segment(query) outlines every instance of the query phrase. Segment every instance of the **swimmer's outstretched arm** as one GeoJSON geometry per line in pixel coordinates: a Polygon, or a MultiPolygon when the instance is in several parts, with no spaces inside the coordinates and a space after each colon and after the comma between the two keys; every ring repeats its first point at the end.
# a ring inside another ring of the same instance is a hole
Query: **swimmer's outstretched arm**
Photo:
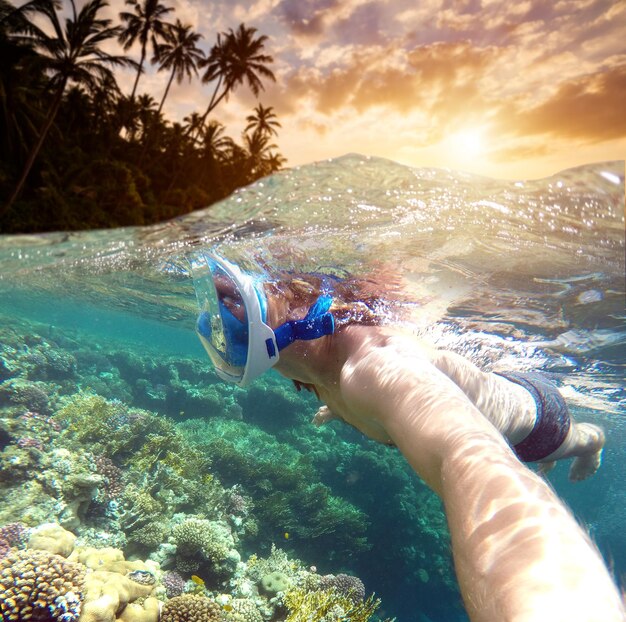
{"type": "Polygon", "coordinates": [[[623,622],[625,615],[619,594],[597,550],[569,512],[545,482],[519,462],[498,431],[467,398],[457,385],[433,366],[429,360],[404,341],[392,341],[383,346],[359,348],[348,357],[341,373],[340,388],[342,406],[346,412],[359,412],[364,419],[381,425],[416,471],[443,499],[449,525],[457,575],[467,610],[473,622],[557,622],[623,622]]]}

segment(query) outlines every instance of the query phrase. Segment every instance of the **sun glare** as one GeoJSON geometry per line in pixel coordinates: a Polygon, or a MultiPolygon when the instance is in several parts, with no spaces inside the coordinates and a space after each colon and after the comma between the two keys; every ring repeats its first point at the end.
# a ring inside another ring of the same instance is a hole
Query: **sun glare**
{"type": "Polygon", "coordinates": [[[452,146],[457,152],[457,156],[475,156],[484,152],[485,148],[483,134],[481,129],[465,129],[451,135],[449,140],[452,146]]]}

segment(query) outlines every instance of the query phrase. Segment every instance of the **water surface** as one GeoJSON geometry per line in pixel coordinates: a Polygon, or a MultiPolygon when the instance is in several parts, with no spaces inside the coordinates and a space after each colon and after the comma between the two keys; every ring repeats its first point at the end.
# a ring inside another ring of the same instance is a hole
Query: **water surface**
{"type": "MultiPolygon", "coordinates": [[[[386,160],[351,155],[289,170],[260,181],[209,208],[158,226],[93,232],[0,237],[0,315],[54,331],[69,330],[82,345],[110,343],[145,356],[205,359],[194,335],[195,299],[187,268],[188,253],[210,248],[249,269],[311,271],[362,276],[390,273],[410,298],[401,307],[425,338],[466,355],[484,369],[540,369],[553,375],[577,418],[604,425],[608,439],[603,467],[591,480],[573,485],[566,480],[567,465],[559,465],[549,479],[589,529],[617,578],[626,573],[626,555],[623,462],[626,458],[625,405],[626,330],[624,320],[624,163],[596,163],[535,181],[497,181],[451,171],[409,168],[386,160]]],[[[457,596],[445,579],[450,567],[435,571],[425,558],[449,559],[445,536],[421,542],[422,534],[443,528],[422,522],[436,510],[420,511],[418,503],[432,503],[407,470],[402,473],[403,486],[416,486],[411,508],[380,500],[386,514],[370,516],[369,548],[350,559],[340,559],[323,550],[317,563],[353,571],[382,598],[385,611],[401,620],[463,619],[457,596]],[[397,522],[404,541],[399,543],[382,526],[397,522]],[[420,532],[408,528],[409,522],[421,521],[420,532]],[[451,601],[444,612],[437,600],[451,601]]],[[[336,463],[318,456],[313,461],[325,483],[359,507],[359,497],[386,492],[366,493],[357,461],[336,463]]],[[[306,419],[315,411],[315,402],[307,398],[298,406],[286,401],[278,428],[271,431],[271,404],[256,403],[259,418],[274,435],[284,434],[291,417],[306,419]]],[[[336,453],[364,442],[351,430],[338,430],[336,453]]],[[[282,542],[311,564],[316,564],[306,543],[282,542]]],[[[234,396],[254,425],[254,409],[240,392],[234,396]]],[[[388,321],[394,321],[394,303],[387,305],[388,321]]],[[[363,504],[372,513],[376,503],[363,504]]]]}

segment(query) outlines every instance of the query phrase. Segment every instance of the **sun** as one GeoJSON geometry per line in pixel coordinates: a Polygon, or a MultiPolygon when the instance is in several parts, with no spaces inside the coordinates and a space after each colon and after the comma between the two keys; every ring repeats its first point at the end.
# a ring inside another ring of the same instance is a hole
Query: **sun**
{"type": "Polygon", "coordinates": [[[483,132],[481,128],[467,128],[459,131],[449,136],[449,143],[459,156],[472,157],[484,153],[485,149],[485,142],[483,132]]]}

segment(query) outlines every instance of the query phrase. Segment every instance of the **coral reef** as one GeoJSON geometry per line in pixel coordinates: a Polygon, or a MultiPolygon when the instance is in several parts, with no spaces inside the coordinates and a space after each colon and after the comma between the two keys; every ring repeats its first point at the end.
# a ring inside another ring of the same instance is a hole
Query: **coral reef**
{"type": "Polygon", "coordinates": [[[185,581],[182,576],[182,575],[175,571],[166,571],[162,578],[162,584],[165,589],[167,598],[172,598],[183,594],[185,587],[185,581]]]}
{"type": "Polygon", "coordinates": [[[222,578],[235,570],[237,564],[240,560],[240,556],[235,547],[235,543],[230,529],[227,524],[201,519],[189,518],[174,526],[171,533],[171,541],[176,545],[176,568],[181,572],[200,572],[216,579],[222,578]]]}
{"type": "Polygon", "coordinates": [[[205,597],[187,594],[175,597],[169,600],[164,606],[161,612],[160,622],[219,622],[221,619],[221,609],[219,605],[213,601],[205,597]]]}
{"type": "Polygon", "coordinates": [[[218,471],[225,485],[238,485],[249,493],[254,503],[254,512],[259,525],[259,532],[267,545],[280,539],[285,532],[298,539],[302,547],[310,546],[309,552],[312,558],[319,547],[331,552],[338,559],[369,549],[366,537],[368,522],[366,515],[353,504],[332,494],[330,488],[320,482],[309,458],[289,445],[277,441],[275,437],[247,423],[232,420],[212,419],[208,421],[184,422],[179,428],[190,440],[197,443],[202,452],[210,457],[213,469],[218,471]],[[282,460],[275,460],[279,454],[282,460]]]}
{"type": "Polygon", "coordinates": [[[128,622],[158,622],[159,602],[150,597],[155,589],[154,583],[142,583],[132,579],[133,573],[155,574],[142,560],[127,561],[122,551],[110,548],[85,548],[77,547],[69,558],[78,562],[90,570],[86,575],[81,622],[114,622],[117,617],[128,622]]]}
{"type": "Polygon", "coordinates": [[[291,581],[287,575],[278,571],[274,571],[261,577],[260,586],[263,592],[273,596],[280,592],[286,591],[291,586],[291,581]]]}
{"type": "Polygon", "coordinates": [[[73,552],[76,536],[56,523],[48,523],[39,526],[31,531],[28,541],[28,548],[33,549],[44,550],[63,557],[67,557],[73,552]]]}
{"type": "Polygon", "coordinates": [[[245,599],[233,599],[230,603],[231,610],[227,614],[225,619],[229,622],[263,622],[263,617],[252,601],[245,599]]]}
{"type": "Polygon", "coordinates": [[[309,417],[317,407],[313,398],[298,392],[271,373],[246,390],[219,382],[205,360],[163,355],[158,350],[141,352],[109,340],[86,339],[78,333],[12,318],[0,325],[0,524],[22,522],[22,537],[8,540],[9,528],[0,528],[0,559],[27,545],[32,529],[51,522],[78,535],[78,540],[55,550],[66,555],[75,546],[68,560],[88,567],[93,578],[83,612],[96,622],[157,622],[159,598],[163,603],[187,592],[223,597],[223,614],[233,622],[281,619],[286,615],[281,595],[299,589],[312,594],[330,590],[358,604],[365,594],[361,580],[391,594],[410,588],[417,600],[437,588],[450,595],[455,594],[444,517],[437,500],[418,481],[394,451],[362,440],[356,432],[335,423],[318,429],[310,426],[309,417]],[[335,576],[306,571],[312,563],[335,576]],[[366,553],[376,541],[376,566],[366,553]],[[239,551],[256,552],[243,564],[239,551]],[[191,575],[202,577],[206,584],[191,583],[191,575]],[[128,562],[124,555],[149,562],[128,562]],[[378,565],[388,570],[381,576],[378,565]]]}
{"type": "Polygon", "coordinates": [[[0,405],[7,404],[24,407],[29,410],[38,412],[47,415],[51,413],[49,404],[50,400],[48,393],[41,383],[36,383],[20,378],[10,379],[0,384],[0,405]]]}
{"type": "Polygon", "coordinates": [[[256,583],[260,583],[264,576],[274,573],[279,573],[286,576],[295,583],[298,578],[305,569],[302,563],[298,560],[291,559],[285,551],[272,543],[270,555],[264,558],[254,554],[248,559],[247,566],[247,576],[256,583]]]}
{"type": "Polygon", "coordinates": [[[357,603],[365,600],[365,587],[362,581],[357,577],[344,574],[326,575],[320,578],[319,589],[324,590],[333,588],[340,594],[348,598],[357,603]]]}
{"type": "Polygon", "coordinates": [[[14,550],[0,560],[0,593],[2,597],[0,611],[6,621],[15,621],[40,620],[54,622],[76,622],[81,612],[81,605],[85,588],[86,568],[82,564],[71,562],[60,556],[43,550],[14,550]]]}
{"type": "Polygon", "coordinates": [[[284,599],[288,612],[285,622],[342,622],[347,619],[353,622],[368,622],[380,605],[380,601],[371,596],[366,600],[358,603],[342,594],[334,588],[311,591],[307,591],[301,588],[295,588],[285,594],[284,599]]]}
{"type": "Polygon", "coordinates": [[[11,547],[16,547],[20,548],[25,546],[28,536],[28,529],[23,523],[19,522],[13,522],[0,527],[0,540],[4,541],[11,547]]]}

